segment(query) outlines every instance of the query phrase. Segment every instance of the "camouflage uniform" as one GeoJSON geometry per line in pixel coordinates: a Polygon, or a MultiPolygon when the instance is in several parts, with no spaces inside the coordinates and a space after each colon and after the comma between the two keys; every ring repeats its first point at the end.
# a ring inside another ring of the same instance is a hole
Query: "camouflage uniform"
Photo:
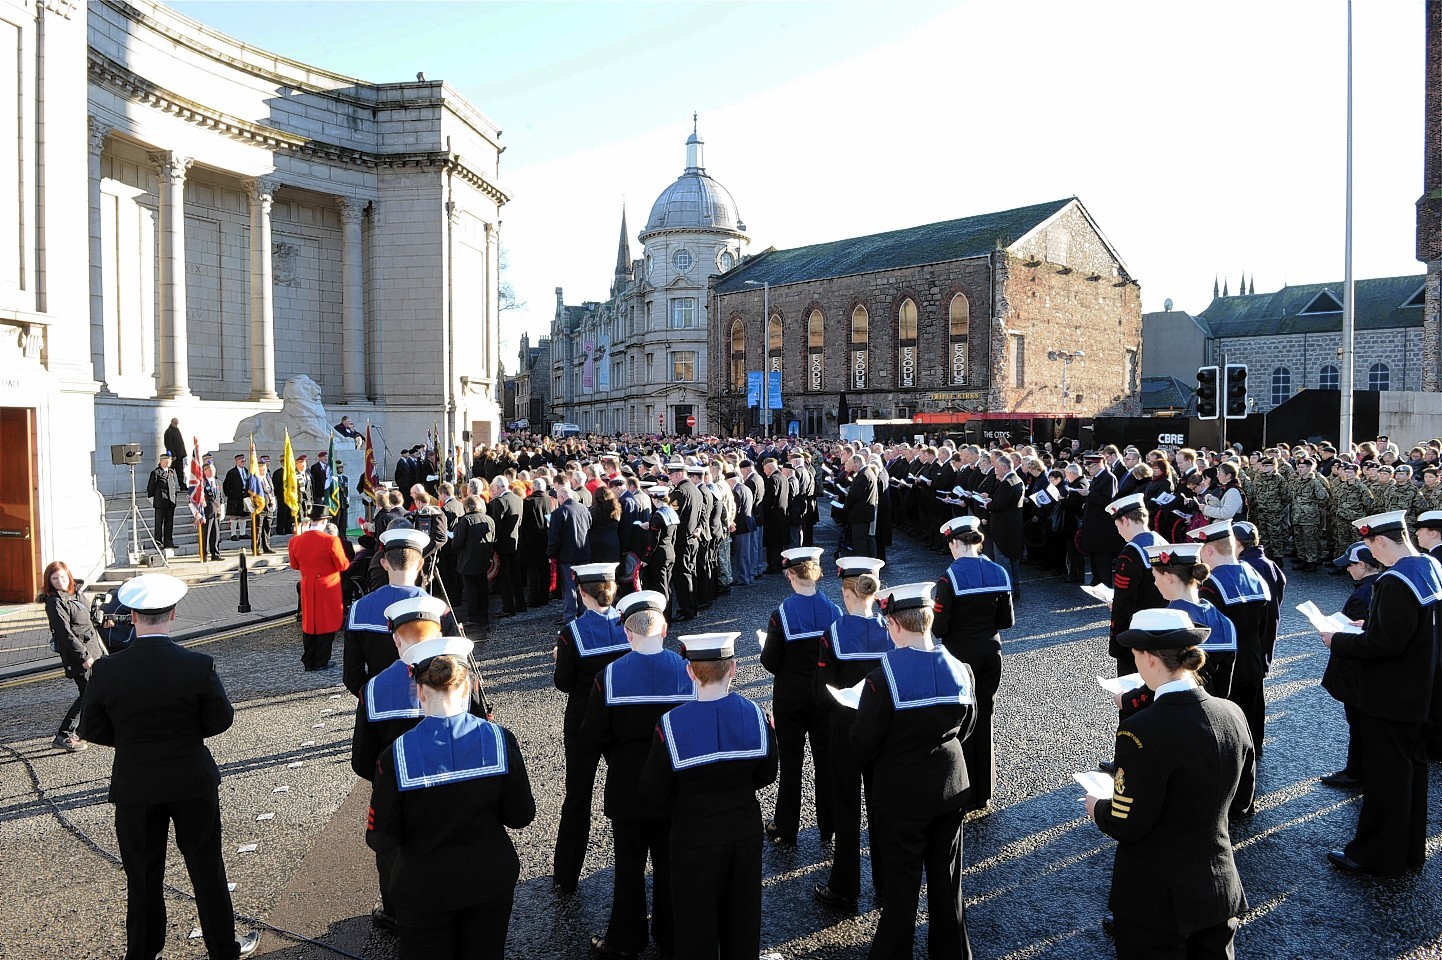
{"type": "Polygon", "coordinates": [[[1293,535],[1298,561],[1310,568],[1314,568],[1321,559],[1324,549],[1324,514],[1329,497],[1326,483],[1312,472],[1304,476],[1299,472],[1291,487],[1290,493],[1293,535]]]}
{"type": "Polygon", "coordinates": [[[1419,510],[1423,512],[1438,510],[1442,510],[1442,482],[1429,487],[1425,485],[1419,490],[1418,495],[1420,501],[1419,510]]]}
{"type": "Polygon", "coordinates": [[[1269,554],[1277,558],[1281,557],[1286,544],[1287,530],[1285,519],[1287,491],[1283,478],[1274,471],[1257,470],[1248,493],[1250,508],[1250,519],[1257,527],[1261,543],[1267,546],[1269,554]]]}
{"type": "Polygon", "coordinates": [[[1355,536],[1355,531],[1351,525],[1354,521],[1377,512],[1381,509],[1368,486],[1361,480],[1355,478],[1348,481],[1344,472],[1341,477],[1334,477],[1331,505],[1333,529],[1337,534],[1339,540],[1350,535],[1355,536]]]}
{"type": "Polygon", "coordinates": [[[1399,510],[1406,510],[1409,530],[1414,528],[1416,520],[1422,510],[1419,492],[1408,478],[1400,481],[1394,480],[1392,484],[1386,486],[1377,512],[1383,512],[1399,510]]]}

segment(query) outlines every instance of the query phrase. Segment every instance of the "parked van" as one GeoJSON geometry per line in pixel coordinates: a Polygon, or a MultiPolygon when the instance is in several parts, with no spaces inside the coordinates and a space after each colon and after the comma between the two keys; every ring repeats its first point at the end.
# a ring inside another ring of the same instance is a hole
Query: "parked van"
{"type": "Polygon", "coordinates": [[[551,436],[555,439],[563,439],[569,437],[575,437],[581,435],[581,429],[577,424],[560,422],[552,425],[551,436]]]}

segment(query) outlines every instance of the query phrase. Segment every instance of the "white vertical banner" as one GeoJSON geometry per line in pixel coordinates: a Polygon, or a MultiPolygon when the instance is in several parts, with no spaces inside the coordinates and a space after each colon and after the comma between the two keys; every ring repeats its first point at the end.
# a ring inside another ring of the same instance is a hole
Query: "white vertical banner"
{"type": "Polygon", "coordinates": [[[819,391],[823,388],[824,353],[820,351],[810,353],[808,360],[808,377],[809,389],[813,391],[819,391]]]}
{"type": "Polygon", "coordinates": [[[950,370],[951,375],[950,382],[954,385],[965,384],[967,377],[967,343],[963,341],[953,341],[951,345],[950,370]]]}
{"type": "Polygon", "coordinates": [[[902,345],[900,349],[899,366],[899,386],[905,388],[916,387],[917,349],[915,345],[902,345]]]}
{"type": "Polygon", "coordinates": [[[865,389],[867,385],[868,357],[868,349],[855,349],[852,356],[852,389],[865,389]]]}

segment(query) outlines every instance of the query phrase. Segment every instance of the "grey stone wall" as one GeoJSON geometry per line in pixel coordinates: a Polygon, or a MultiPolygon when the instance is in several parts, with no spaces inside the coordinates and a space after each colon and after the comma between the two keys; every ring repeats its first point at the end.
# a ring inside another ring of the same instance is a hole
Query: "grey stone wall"
{"type": "MultiPolygon", "coordinates": [[[[1209,361],[1216,363],[1246,363],[1249,367],[1249,393],[1256,401],[1255,412],[1265,412],[1273,408],[1272,383],[1274,371],[1280,368],[1290,371],[1292,395],[1304,389],[1319,389],[1322,369],[1327,365],[1338,366],[1337,353],[1341,340],[1340,333],[1316,333],[1282,336],[1220,339],[1213,341],[1209,361]]],[[[1390,374],[1389,390],[1423,390],[1423,330],[1415,327],[1359,332],[1355,339],[1356,360],[1355,381],[1357,389],[1368,389],[1370,368],[1377,363],[1386,363],[1390,374]]]]}

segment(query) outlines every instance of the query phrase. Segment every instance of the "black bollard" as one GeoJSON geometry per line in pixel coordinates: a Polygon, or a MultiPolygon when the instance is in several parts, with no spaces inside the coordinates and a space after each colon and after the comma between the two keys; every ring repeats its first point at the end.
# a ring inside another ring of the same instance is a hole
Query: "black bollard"
{"type": "Polygon", "coordinates": [[[246,556],[243,550],[240,554],[239,581],[240,585],[239,594],[238,613],[251,613],[248,590],[248,570],[246,556]]]}

